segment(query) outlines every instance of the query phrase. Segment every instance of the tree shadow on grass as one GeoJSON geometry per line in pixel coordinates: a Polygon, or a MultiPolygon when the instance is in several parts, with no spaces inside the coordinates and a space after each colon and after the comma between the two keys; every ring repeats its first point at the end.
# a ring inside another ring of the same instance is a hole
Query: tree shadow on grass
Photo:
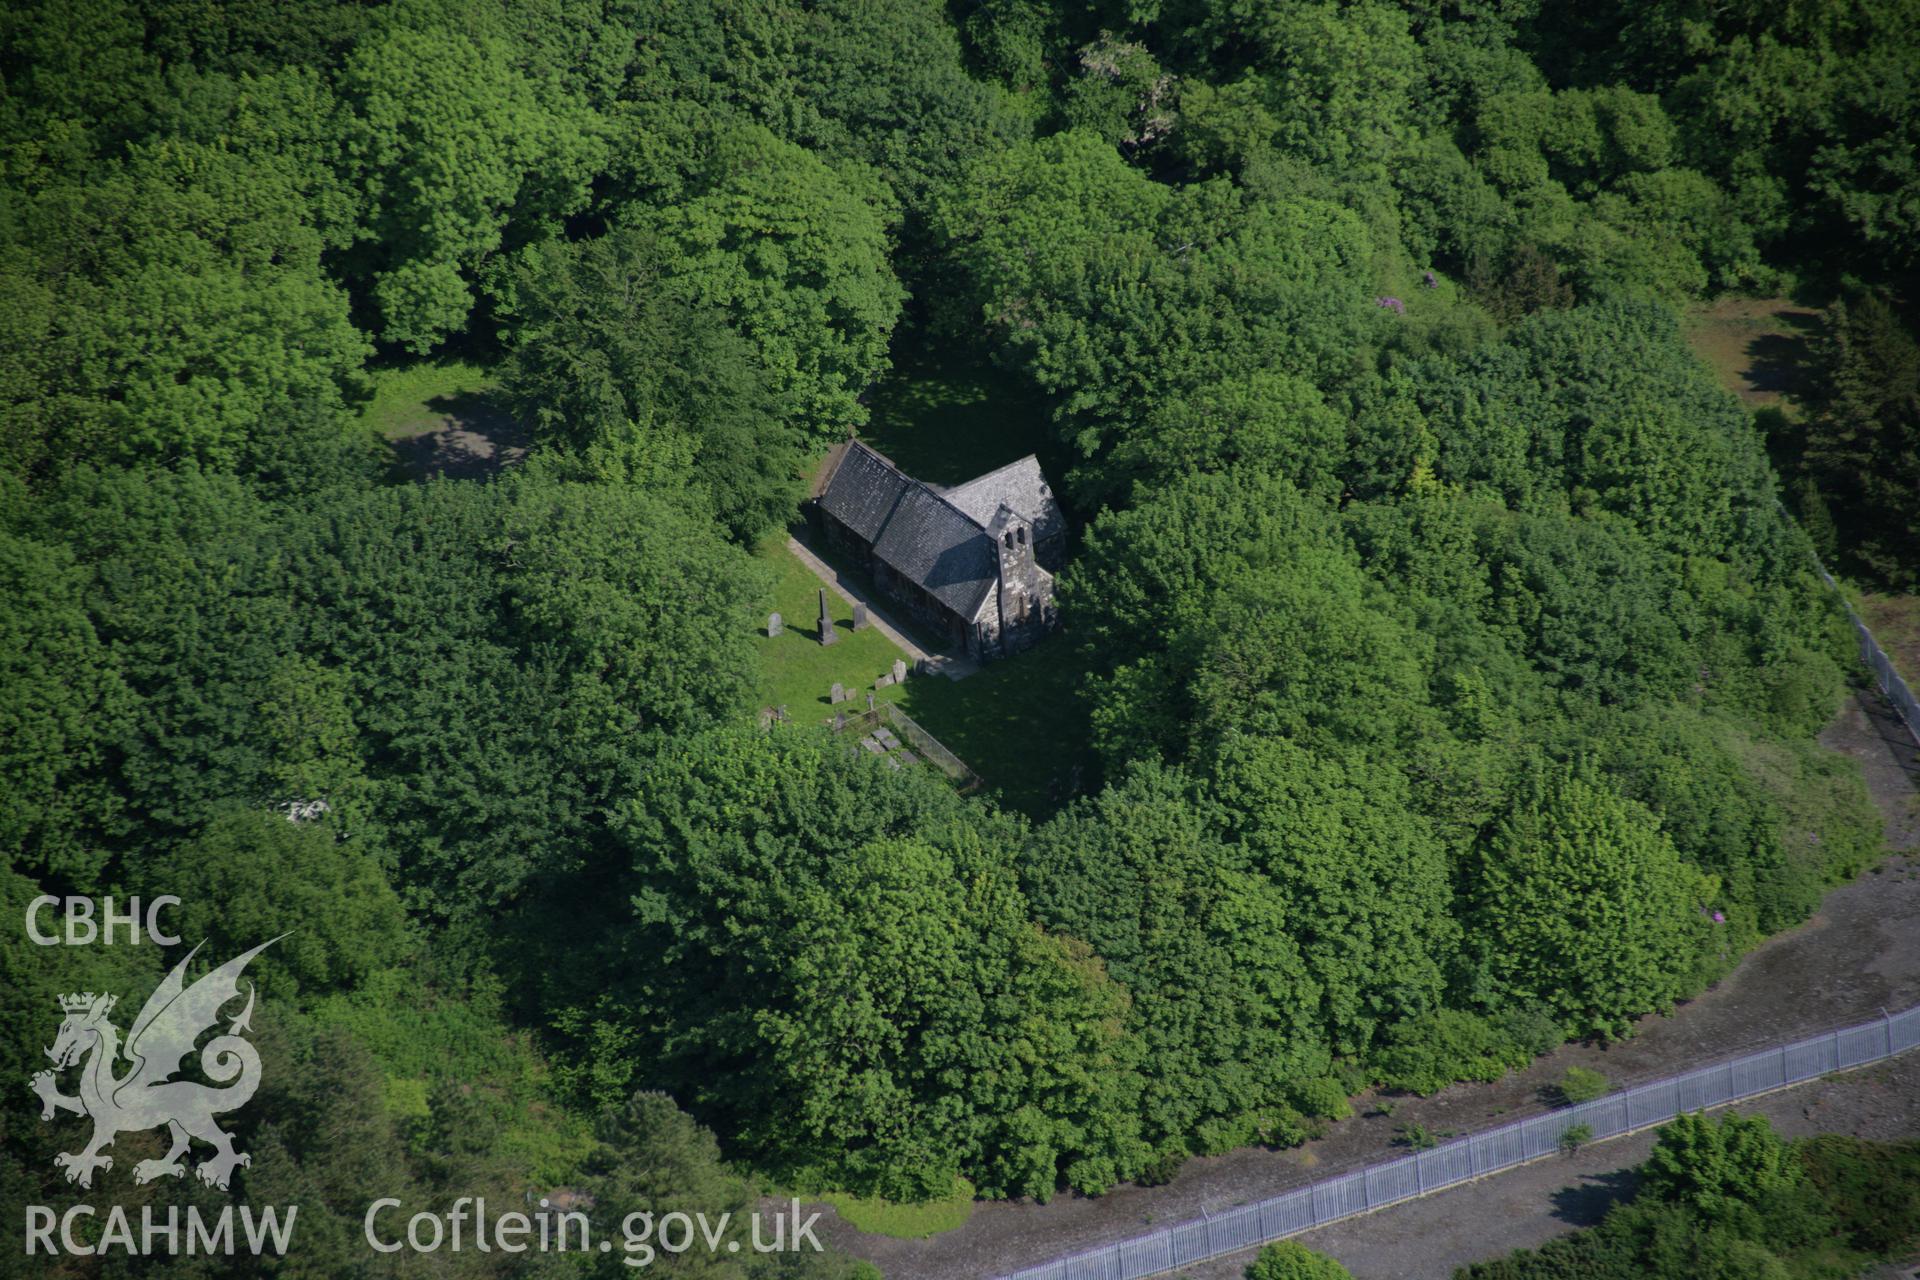
{"type": "Polygon", "coordinates": [[[1869,685],[1856,691],[1856,697],[1875,735],[1886,744],[1890,758],[1916,787],[1920,787],[1920,752],[1916,752],[1913,737],[1887,698],[1874,686],[1869,685]]]}
{"type": "Polygon", "coordinates": [[[524,459],[532,439],[524,425],[507,412],[493,393],[482,391],[437,396],[425,403],[434,416],[419,430],[389,441],[399,466],[417,479],[438,476],[460,479],[486,479],[524,459]]]}
{"type": "Polygon", "coordinates": [[[935,485],[956,485],[1035,452],[1051,475],[1063,475],[1067,460],[1057,454],[1045,401],[1029,381],[960,346],[938,342],[923,330],[905,326],[897,330],[892,348],[893,368],[870,389],[871,421],[861,432],[864,441],[888,456],[908,474],[935,485]]]}
{"type": "Polygon", "coordinates": [[[1551,1197],[1554,1218],[1576,1227],[1590,1227],[1601,1221],[1612,1207],[1631,1198],[1640,1181],[1638,1171],[1630,1168],[1606,1173],[1583,1175],[1579,1183],[1555,1191],[1551,1197]]]}
{"type": "Polygon", "coordinates": [[[1800,397],[1806,387],[1814,337],[1821,331],[1823,323],[1819,312],[1782,307],[1773,313],[1773,319],[1794,331],[1790,333],[1764,333],[1753,338],[1744,348],[1749,364],[1741,373],[1755,392],[1800,397]]]}

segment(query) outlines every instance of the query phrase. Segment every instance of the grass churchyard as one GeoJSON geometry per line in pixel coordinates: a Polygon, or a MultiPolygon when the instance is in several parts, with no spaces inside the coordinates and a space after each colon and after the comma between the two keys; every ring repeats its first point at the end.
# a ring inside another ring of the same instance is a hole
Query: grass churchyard
{"type": "MultiPolygon", "coordinates": [[[[838,637],[832,646],[819,643],[819,579],[786,548],[783,534],[764,540],[755,554],[776,574],[772,600],[783,621],[783,634],[768,637],[765,618],[760,618],[754,642],[761,658],[760,707],[785,707],[795,721],[812,724],[832,718],[829,690],[836,681],[855,694],[842,708],[850,712],[866,708],[865,695],[896,659],[912,660],[875,627],[852,631],[853,605],[829,589],[826,596],[838,637]]],[[[896,685],[876,692],[877,700],[899,701],[905,687],[896,685]]]]}

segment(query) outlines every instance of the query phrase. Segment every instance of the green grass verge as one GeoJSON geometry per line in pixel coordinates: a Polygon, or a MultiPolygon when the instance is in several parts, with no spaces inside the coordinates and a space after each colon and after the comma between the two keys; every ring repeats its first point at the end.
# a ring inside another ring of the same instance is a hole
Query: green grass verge
{"type": "Polygon", "coordinates": [[[960,1227],[970,1218],[974,1205],[972,1184],[957,1178],[954,1192],[946,1198],[919,1204],[897,1204],[877,1198],[862,1198],[843,1192],[828,1193],[818,1198],[832,1205],[844,1220],[863,1233],[910,1239],[930,1237],[960,1227]]]}
{"type": "Polygon", "coordinates": [[[1911,688],[1920,687],[1920,596],[1862,592],[1853,600],[1856,610],[1881,647],[1890,657],[1896,670],[1911,688]]]}
{"type": "Polygon", "coordinates": [[[461,398],[483,395],[497,384],[490,371],[472,362],[424,360],[412,363],[368,370],[373,396],[359,408],[360,419],[386,439],[405,437],[438,426],[461,398]]]}
{"type": "Polygon", "coordinates": [[[1747,726],[1715,716],[1721,739],[1747,774],[1771,797],[1780,815],[1783,857],[1806,894],[1804,905],[1808,914],[1818,903],[1818,893],[1811,886],[1841,884],[1874,863],[1886,852],[1881,817],[1872,800],[1857,762],[1812,740],[1782,740],[1756,733],[1747,726]]]}
{"type": "MultiPolygon", "coordinates": [[[[829,689],[836,680],[858,692],[856,700],[843,706],[849,712],[866,708],[864,693],[897,660],[908,656],[877,630],[851,631],[852,606],[829,589],[828,602],[839,639],[832,647],[818,643],[818,578],[786,548],[784,533],[765,540],[755,554],[774,574],[773,608],[781,612],[786,628],[781,636],[768,638],[763,623],[754,640],[761,660],[757,707],[787,705],[790,714],[798,723],[819,723],[832,717],[829,689]]],[[[899,701],[906,686],[895,686],[876,692],[878,701],[899,701]]]]}
{"type": "Polygon", "coordinates": [[[1757,298],[1728,296],[1690,308],[1683,322],[1683,333],[1690,347],[1706,363],[1724,387],[1738,396],[1750,410],[1776,409],[1791,418],[1797,410],[1792,398],[1802,382],[1809,337],[1819,328],[1819,313],[1785,298],[1757,298]]]}

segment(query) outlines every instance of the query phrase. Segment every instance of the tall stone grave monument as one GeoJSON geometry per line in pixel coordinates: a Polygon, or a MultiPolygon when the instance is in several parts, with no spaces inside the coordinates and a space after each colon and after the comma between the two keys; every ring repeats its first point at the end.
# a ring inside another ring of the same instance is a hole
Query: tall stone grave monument
{"type": "Polygon", "coordinates": [[[833,645],[838,639],[828,605],[827,592],[824,587],[819,590],[819,620],[820,642],[823,646],[833,645]]]}

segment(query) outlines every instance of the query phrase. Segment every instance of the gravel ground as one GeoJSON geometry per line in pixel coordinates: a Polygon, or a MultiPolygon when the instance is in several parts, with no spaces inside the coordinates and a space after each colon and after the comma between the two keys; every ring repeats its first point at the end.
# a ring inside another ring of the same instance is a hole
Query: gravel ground
{"type": "MultiPolygon", "coordinates": [[[[828,1212],[821,1223],[834,1244],[878,1264],[890,1280],[980,1280],[1188,1218],[1256,1200],[1400,1153],[1391,1144],[1397,1127],[1416,1122],[1437,1133],[1483,1128],[1546,1109],[1542,1091],[1575,1063],[1601,1070],[1618,1088],[1860,1020],[1920,1001],[1920,857],[1897,853],[1880,866],[1830,893],[1812,920],[1757,947],[1727,979],[1667,1017],[1644,1018],[1635,1037],[1607,1047],[1569,1045],[1492,1085],[1457,1085],[1427,1099],[1402,1099],[1391,1118],[1360,1115],[1304,1147],[1281,1151],[1251,1149],[1191,1161],[1172,1183],[1153,1188],[1126,1186],[1098,1199],[1064,1194],[1044,1205],[1027,1202],[982,1202],[965,1226],[931,1239],[912,1241],[863,1235],[828,1212]]],[[[1858,760],[1885,819],[1889,845],[1900,851],[1920,849],[1920,812],[1913,797],[1920,764],[1912,739],[1875,699],[1851,699],[1822,736],[1823,743],[1858,760]]],[[[1488,1221],[1478,1221],[1471,1196],[1506,1196],[1498,1178],[1447,1201],[1475,1220],[1472,1235],[1492,1242],[1492,1223],[1530,1216],[1525,1208],[1487,1205],[1488,1221]]],[[[1596,1148],[1590,1158],[1602,1165],[1635,1163],[1630,1138],[1596,1148]]],[[[1568,1226],[1536,1209],[1530,1213],[1540,1240],[1568,1226]]]]}

